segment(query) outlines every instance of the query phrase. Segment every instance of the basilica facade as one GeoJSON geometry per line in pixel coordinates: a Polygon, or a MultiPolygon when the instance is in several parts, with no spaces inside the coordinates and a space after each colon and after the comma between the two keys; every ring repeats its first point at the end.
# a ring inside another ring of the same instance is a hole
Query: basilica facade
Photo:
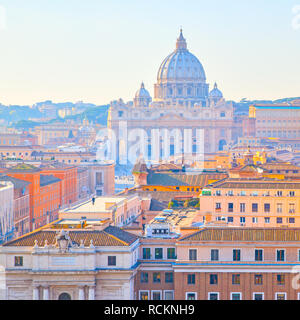
{"type": "Polygon", "coordinates": [[[200,144],[204,153],[212,153],[223,149],[225,145],[233,143],[239,134],[238,124],[234,121],[234,111],[232,102],[226,101],[215,83],[213,89],[209,91],[209,85],[206,81],[206,76],[203,66],[196,56],[188,50],[186,41],[181,30],[177,40],[175,50],[164,59],[159,68],[157,75],[157,81],[154,87],[154,95],[153,99],[142,83],[132,102],[124,103],[122,99],[111,102],[108,118],[108,127],[115,133],[117,144],[117,159],[128,156],[129,148],[126,137],[134,130],[141,129],[146,132],[146,137],[141,138],[146,140],[147,148],[136,153],[142,154],[146,159],[155,160],[155,152],[159,159],[164,159],[181,154],[187,149],[192,155],[197,149],[197,131],[202,132],[200,144]],[[164,140],[164,128],[171,133],[167,146],[164,140]],[[159,141],[159,151],[153,149],[153,141],[159,141]],[[184,139],[186,135],[190,137],[188,146],[184,145],[184,139]],[[175,139],[174,128],[179,132],[180,139],[175,139]],[[159,131],[159,137],[152,133],[159,131]],[[124,127],[126,128],[124,137],[124,127]]]}

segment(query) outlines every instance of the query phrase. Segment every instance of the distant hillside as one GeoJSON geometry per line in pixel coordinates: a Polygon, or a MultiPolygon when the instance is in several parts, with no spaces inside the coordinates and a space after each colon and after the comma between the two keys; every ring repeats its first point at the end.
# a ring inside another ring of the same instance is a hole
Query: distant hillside
{"type": "Polygon", "coordinates": [[[87,109],[87,110],[80,114],[65,117],[65,119],[72,119],[78,121],[82,121],[83,119],[87,119],[90,121],[106,126],[107,124],[107,120],[109,105],[101,105],[103,106],[98,106],[90,108],[87,109]]]}
{"type": "Polygon", "coordinates": [[[43,116],[42,115],[37,109],[33,109],[28,106],[20,106],[16,105],[6,106],[1,105],[0,108],[0,119],[4,119],[6,121],[10,123],[13,122],[15,123],[22,120],[27,120],[30,118],[40,118],[43,116]]]}

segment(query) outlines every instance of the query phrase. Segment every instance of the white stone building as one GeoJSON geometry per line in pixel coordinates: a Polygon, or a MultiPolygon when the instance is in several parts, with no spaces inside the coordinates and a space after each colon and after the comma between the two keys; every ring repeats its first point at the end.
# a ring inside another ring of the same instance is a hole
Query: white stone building
{"type": "Polygon", "coordinates": [[[14,217],[14,188],[12,183],[8,181],[0,181],[0,243],[8,240],[13,237],[14,217]]]}
{"type": "Polygon", "coordinates": [[[0,264],[2,268],[1,279],[2,299],[41,300],[68,300],[72,299],[81,300],[113,300],[134,299],[134,280],[138,254],[139,238],[134,235],[112,226],[99,228],[77,227],[73,224],[73,228],[58,230],[52,227],[38,230],[3,245],[0,249],[0,264]]]}

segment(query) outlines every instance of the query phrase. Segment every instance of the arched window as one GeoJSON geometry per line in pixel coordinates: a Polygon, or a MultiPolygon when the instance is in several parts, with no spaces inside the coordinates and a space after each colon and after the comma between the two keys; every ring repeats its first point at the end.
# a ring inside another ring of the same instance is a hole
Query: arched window
{"type": "Polygon", "coordinates": [[[58,300],[71,300],[71,298],[70,294],[63,292],[65,293],[61,293],[58,298],[58,300]]]}

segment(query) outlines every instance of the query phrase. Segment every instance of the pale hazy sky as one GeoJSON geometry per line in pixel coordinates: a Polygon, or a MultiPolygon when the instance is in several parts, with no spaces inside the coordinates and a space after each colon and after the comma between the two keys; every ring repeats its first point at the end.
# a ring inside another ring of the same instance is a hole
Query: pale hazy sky
{"type": "Polygon", "coordinates": [[[161,62],[174,48],[181,25],[188,44],[188,48],[203,63],[210,89],[216,80],[226,99],[273,99],[296,96],[300,96],[300,28],[293,28],[292,21],[300,21],[292,10],[296,6],[300,6],[300,0],[150,0],[0,0],[0,102],[4,104],[31,104],[49,99],[57,102],[81,100],[103,105],[121,97],[126,101],[131,100],[142,80],[152,96],[157,72],[161,62]]]}

